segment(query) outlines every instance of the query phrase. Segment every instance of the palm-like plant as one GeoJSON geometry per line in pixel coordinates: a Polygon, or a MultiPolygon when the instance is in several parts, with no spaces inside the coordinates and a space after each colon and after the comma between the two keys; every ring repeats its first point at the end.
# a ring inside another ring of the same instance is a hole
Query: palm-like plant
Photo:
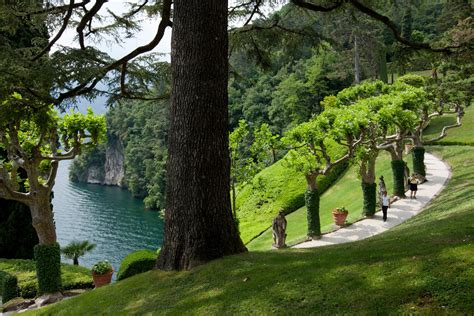
{"type": "Polygon", "coordinates": [[[74,265],[79,265],[79,260],[78,262],[79,257],[83,256],[88,252],[89,252],[96,248],[96,244],[93,244],[88,241],[71,241],[67,246],[62,248],[61,251],[64,256],[69,259],[72,259],[74,265]]]}

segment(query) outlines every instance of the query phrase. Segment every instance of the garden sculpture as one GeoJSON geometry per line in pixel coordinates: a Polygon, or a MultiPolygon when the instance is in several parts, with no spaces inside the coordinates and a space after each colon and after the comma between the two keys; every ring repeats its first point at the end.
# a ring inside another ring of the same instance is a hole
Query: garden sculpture
{"type": "Polygon", "coordinates": [[[287,221],[285,217],[284,212],[280,210],[278,215],[274,218],[272,222],[273,238],[274,244],[273,242],[273,247],[276,248],[282,248],[286,247],[286,243],[285,242],[287,234],[286,233],[287,221]]]}

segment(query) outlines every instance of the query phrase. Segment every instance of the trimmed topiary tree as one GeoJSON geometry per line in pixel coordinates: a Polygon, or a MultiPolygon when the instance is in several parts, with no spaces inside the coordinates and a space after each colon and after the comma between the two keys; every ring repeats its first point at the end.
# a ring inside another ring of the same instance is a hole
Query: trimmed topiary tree
{"type": "Polygon", "coordinates": [[[40,294],[48,293],[52,293],[56,292],[61,289],[61,276],[60,253],[61,255],[60,247],[58,243],[51,245],[36,245],[34,249],[35,258],[36,264],[36,270],[38,282],[38,288],[40,294]]]}
{"type": "Polygon", "coordinates": [[[158,252],[150,250],[138,250],[127,255],[122,262],[117,276],[117,280],[122,280],[135,275],[148,271],[152,270],[156,265],[156,261],[159,251],[158,252]]]}
{"type": "Polygon", "coordinates": [[[61,274],[59,270],[60,257],[59,252],[49,250],[58,247],[53,211],[51,205],[51,197],[60,161],[73,159],[80,153],[83,148],[92,147],[105,139],[106,127],[105,116],[96,116],[90,107],[85,115],[73,111],[60,117],[51,104],[34,103],[15,92],[5,100],[0,100],[0,146],[7,154],[5,159],[0,159],[0,198],[20,202],[28,206],[31,212],[32,224],[35,229],[39,242],[38,250],[35,250],[35,259],[38,265],[38,276],[45,276],[39,279],[41,292],[56,292],[60,290],[60,277],[59,283],[49,282],[49,278],[41,273],[47,268],[54,279],[61,274]],[[24,181],[18,176],[23,172],[27,175],[24,181]],[[21,187],[26,180],[29,186],[21,187]],[[48,254],[54,255],[51,259],[47,258],[48,254]],[[56,264],[52,264],[52,259],[57,260],[56,264]],[[54,273],[50,270],[54,268],[58,268],[54,273]],[[49,283],[41,284],[44,279],[49,283]],[[53,288],[53,283],[59,287],[53,288]]]}
{"type": "Polygon", "coordinates": [[[418,174],[423,176],[424,178],[426,175],[426,170],[425,166],[424,161],[425,150],[424,147],[414,147],[413,151],[412,151],[413,171],[418,174]]]}
{"type": "Polygon", "coordinates": [[[405,171],[406,165],[404,161],[402,160],[392,160],[391,163],[392,171],[393,175],[394,195],[401,197],[405,196],[405,171]]]}
{"type": "Polygon", "coordinates": [[[319,176],[328,174],[333,168],[346,162],[353,156],[356,145],[360,143],[362,139],[361,132],[367,121],[366,116],[362,108],[356,106],[342,109],[336,108],[328,109],[315,118],[292,129],[283,140],[291,149],[285,157],[285,162],[292,168],[304,174],[307,182],[307,190],[305,194],[305,201],[307,209],[308,227],[308,237],[312,239],[316,239],[320,238],[321,234],[319,210],[320,208],[320,192],[317,181],[319,176]]]}
{"type": "Polygon", "coordinates": [[[317,188],[311,190],[309,189],[305,191],[305,203],[307,207],[308,236],[321,236],[320,217],[319,212],[320,198],[320,194],[317,188]]]}
{"type": "Polygon", "coordinates": [[[4,271],[0,271],[0,295],[2,298],[3,303],[4,303],[18,296],[18,282],[17,277],[8,273],[4,271]]]}
{"type": "Polygon", "coordinates": [[[375,214],[376,210],[376,183],[366,183],[362,180],[361,185],[363,193],[363,214],[368,217],[372,217],[375,214]]]}

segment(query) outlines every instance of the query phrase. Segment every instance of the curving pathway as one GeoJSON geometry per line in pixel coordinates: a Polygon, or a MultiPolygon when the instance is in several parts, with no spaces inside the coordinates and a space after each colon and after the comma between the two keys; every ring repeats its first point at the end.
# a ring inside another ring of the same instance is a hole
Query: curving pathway
{"type": "Polygon", "coordinates": [[[361,220],[351,225],[330,233],[323,235],[321,239],[308,241],[296,245],[291,248],[311,248],[350,242],[361,240],[381,233],[403,222],[422,211],[429,202],[441,192],[450,176],[450,170],[448,165],[438,158],[433,155],[426,153],[425,158],[426,171],[428,181],[418,186],[417,199],[404,199],[394,202],[388,210],[388,217],[386,222],[383,222],[381,211],[376,213],[373,218],[361,220]]]}

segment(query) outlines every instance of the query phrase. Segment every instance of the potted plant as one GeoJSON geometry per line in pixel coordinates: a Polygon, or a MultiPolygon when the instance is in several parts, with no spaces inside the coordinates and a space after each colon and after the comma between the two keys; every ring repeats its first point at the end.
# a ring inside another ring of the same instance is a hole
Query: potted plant
{"type": "Polygon", "coordinates": [[[100,261],[92,266],[92,275],[95,288],[97,288],[108,284],[111,283],[112,276],[114,271],[112,265],[106,260],[102,261],[100,261]]]}
{"type": "Polygon", "coordinates": [[[341,207],[333,210],[332,215],[333,213],[333,218],[336,225],[340,226],[344,226],[345,221],[348,215],[348,211],[345,207],[341,207]]]}

